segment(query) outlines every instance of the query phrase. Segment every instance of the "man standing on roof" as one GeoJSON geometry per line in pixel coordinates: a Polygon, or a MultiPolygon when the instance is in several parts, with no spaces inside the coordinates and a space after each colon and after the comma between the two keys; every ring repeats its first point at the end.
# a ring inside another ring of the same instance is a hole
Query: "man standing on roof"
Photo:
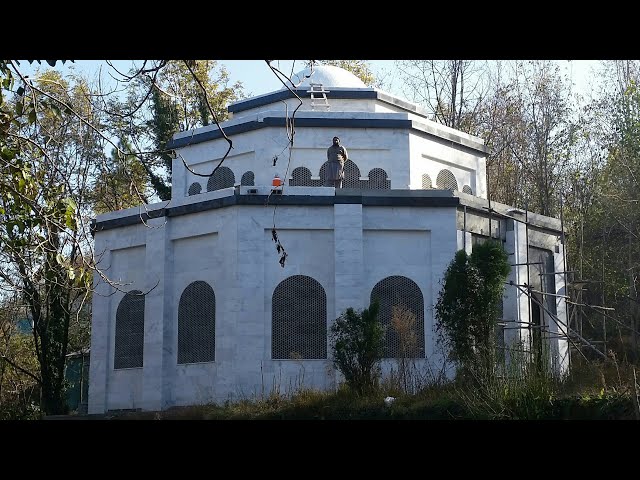
{"type": "Polygon", "coordinates": [[[348,158],[347,149],[343,146],[340,145],[340,140],[337,136],[333,138],[333,144],[328,148],[327,153],[328,166],[326,176],[324,180],[324,186],[333,186],[336,188],[342,188],[342,184],[344,177],[344,165],[348,158]]]}

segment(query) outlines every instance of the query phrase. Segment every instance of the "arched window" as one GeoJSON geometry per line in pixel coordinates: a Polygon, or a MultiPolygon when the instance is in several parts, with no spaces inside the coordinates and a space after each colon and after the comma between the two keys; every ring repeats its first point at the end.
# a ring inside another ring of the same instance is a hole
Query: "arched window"
{"type": "Polygon", "coordinates": [[[368,177],[368,188],[373,189],[390,189],[390,182],[387,177],[387,173],[384,169],[380,168],[374,168],[369,172],[368,177]]]}
{"type": "Polygon", "coordinates": [[[432,189],[432,182],[431,177],[427,174],[423,174],[422,177],[422,189],[432,189]]]}
{"type": "Polygon", "coordinates": [[[344,169],[344,173],[343,188],[359,188],[360,175],[360,171],[357,165],[350,159],[345,162],[344,169]]]}
{"type": "MultiPolygon", "coordinates": [[[[352,160],[348,159],[344,165],[344,171],[343,188],[360,188],[360,171],[358,167],[352,160]]],[[[319,174],[322,185],[324,185],[327,174],[328,162],[325,162],[321,167],[319,174]]]]}
{"type": "Polygon", "coordinates": [[[253,186],[255,185],[255,181],[254,174],[252,171],[247,171],[242,175],[241,180],[241,185],[244,186],[253,186]]]}
{"type": "Polygon", "coordinates": [[[118,369],[143,367],[144,325],[145,296],[138,290],[133,290],[125,295],[119,303],[116,314],[114,356],[114,369],[118,369]]]}
{"type": "Polygon", "coordinates": [[[409,278],[402,276],[391,276],[385,278],[376,284],[372,290],[370,299],[372,303],[376,298],[380,301],[379,320],[385,329],[383,348],[383,358],[423,358],[425,349],[424,322],[424,302],[422,293],[418,285],[409,278]],[[396,317],[394,322],[394,313],[396,317]]]}
{"type": "Polygon", "coordinates": [[[468,185],[464,185],[462,191],[465,193],[473,195],[473,192],[470,186],[468,185]]]}
{"type": "Polygon", "coordinates": [[[458,184],[456,179],[454,175],[451,171],[447,169],[442,169],[438,174],[436,181],[436,185],[438,189],[446,189],[454,191],[458,191],[458,184]]]}
{"type": "Polygon", "coordinates": [[[200,194],[202,190],[202,186],[199,182],[195,182],[190,185],[190,186],[188,190],[188,195],[190,196],[200,194]]]}
{"type": "Polygon", "coordinates": [[[319,282],[309,276],[301,275],[293,275],[280,282],[274,291],[272,299],[272,359],[327,359],[327,304],[325,290],[319,282]]]}
{"type": "Polygon", "coordinates": [[[178,313],[178,364],[215,361],[215,293],[209,284],[203,281],[197,281],[188,285],[183,292],[180,299],[178,313]]]}
{"type": "Polygon", "coordinates": [[[232,170],[225,166],[220,166],[215,172],[209,179],[207,183],[207,191],[213,191],[234,186],[235,182],[235,177],[232,170]]]}
{"type": "Polygon", "coordinates": [[[309,169],[305,167],[298,167],[293,170],[291,175],[292,177],[289,182],[289,186],[313,186],[311,178],[311,173],[309,169]]]}

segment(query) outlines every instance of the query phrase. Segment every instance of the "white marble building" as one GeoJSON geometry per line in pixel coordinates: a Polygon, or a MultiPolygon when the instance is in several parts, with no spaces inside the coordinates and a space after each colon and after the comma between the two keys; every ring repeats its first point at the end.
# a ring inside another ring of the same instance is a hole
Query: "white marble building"
{"type": "MultiPolygon", "coordinates": [[[[287,88],[230,105],[231,119],[221,124],[233,143],[232,151],[213,177],[198,177],[186,169],[183,160],[197,173],[209,175],[229,146],[214,125],[175,135],[171,145],[175,152],[171,201],[100,215],[95,221],[95,251],[108,278],[123,283],[127,295],[96,278],[93,308],[89,401],[89,414],[118,409],[156,409],[246,397],[301,386],[329,389],[336,386],[328,335],[332,321],[348,307],[366,308],[374,295],[381,299],[381,321],[388,325],[392,304],[403,303],[416,314],[418,342],[416,364],[421,368],[441,366],[443,357],[435,343],[433,310],[444,271],[458,249],[466,249],[490,235],[502,241],[514,266],[510,279],[517,284],[528,283],[544,293],[564,293],[563,265],[560,221],[528,213],[528,232],[523,214],[492,201],[493,212],[489,215],[486,191],[485,148],[483,140],[429,121],[422,108],[363,84],[357,77],[337,67],[321,66],[295,90],[304,102],[295,115],[295,141],[289,157],[286,119],[300,103],[287,88]],[[344,188],[320,187],[326,153],[335,135],[349,151],[344,188]],[[272,235],[273,226],[288,256],[283,268],[272,235]],[[310,82],[324,86],[327,98],[311,99],[310,82]],[[284,187],[269,196],[275,173],[283,177],[284,187]],[[540,259],[527,273],[526,263],[540,259]]],[[[528,328],[517,328],[530,320],[554,334],[543,338],[553,362],[564,371],[568,365],[568,349],[564,335],[566,312],[563,297],[541,296],[546,308],[531,307],[528,296],[514,286],[506,286],[503,305],[504,343],[530,342],[528,328]]],[[[398,349],[392,334],[385,338],[385,368],[391,368],[398,349]]]]}

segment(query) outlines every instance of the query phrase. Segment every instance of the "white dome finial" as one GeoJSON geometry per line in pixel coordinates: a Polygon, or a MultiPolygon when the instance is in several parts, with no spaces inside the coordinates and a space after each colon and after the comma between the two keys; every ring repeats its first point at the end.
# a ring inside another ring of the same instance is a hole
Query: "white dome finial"
{"type": "MultiPolygon", "coordinates": [[[[315,65],[313,68],[309,67],[291,76],[293,84],[286,82],[290,88],[308,88],[311,83],[320,84],[325,88],[337,87],[338,88],[367,88],[367,85],[354,74],[342,68],[330,65],[315,65]]],[[[283,86],[281,89],[287,88],[283,86]]]]}

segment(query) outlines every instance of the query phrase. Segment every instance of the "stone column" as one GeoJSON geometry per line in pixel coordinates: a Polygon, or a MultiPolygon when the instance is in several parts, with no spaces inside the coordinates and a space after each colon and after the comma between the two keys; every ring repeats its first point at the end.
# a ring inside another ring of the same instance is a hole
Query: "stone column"
{"type": "MultiPolygon", "coordinates": [[[[433,223],[430,233],[430,256],[431,266],[430,291],[429,299],[425,294],[425,344],[426,356],[436,372],[444,366],[446,353],[437,345],[435,306],[442,287],[442,282],[447,269],[454,258],[456,251],[463,248],[463,232],[456,229],[457,219],[456,207],[452,208],[441,208],[437,210],[433,209],[429,213],[433,223]]],[[[466,232],[466,249],[469,254],[471,246],[471,234],[466,232]]],[[[448,368],[446,374],[451,379],[454,373],[453,369],[448,368]]]]}
{"type": "MultiPolygon", "coordinates": [[[[102,280],[98,273],[94,273],[93,280],[94,293],[92,297],[92,328],[90,356],[88,414],[101,413],[106,412],[107,388],[107,381],[110,355],[109,348],[109,327],[111,294],[114,289],[102,280]]],[[[110,267],[112,259],[111,251],[106,248],[106,233],[96,233],[94,250],[98,269],[105,270],[110,267]]]]}
{"type": "MultiPolygon", "coordinates": [[[[328,333],[335,320],[349,307],[358,310],[369,306],[369,299],[365,298],[366,294],[363,290],[364,274],[362,215],[362,204],[334,204],[334,245],[335,249],[334,262],[334,313],[328,311],[329,318],[328,325],[328,333]]],[[[335,376],[336,385],[343,380],[340,374],[336,369],[335,376]]],[[[330,361],[332,357],[332,350],[328,348],[327,357],[330,361]]]]}
{"type": "MultiPolygon", "coordinates": [[[[507,349],[514,346],[518,342],[522,342],[528,350],[529,331],[525,322],[529,322],[529,299],[526,293],[514,285],[506,285],[504,293],[504,304],[503,317],[507,322],[507,328],[505,332],[505,345],[507,349]]],[[[507,229],[505,246],[509,263],[513,265],[520,264],[512,267],[506,282],[512,282],[518,285],[524,285],[527,281],[527,258],[526,225],[521,222],[510,220],[507,229]]],[[[510,358],[509,350],[507,350],[506,358],[508,362],[510,358]]]]}
{"type": "MultiPolygon", "coordinates": [[[[271,360],[266,356],[267,344],[270,340],[270,335],[265,337],[265,324],[268,315],[265,311],[265,289],[264,284],[265,268],[275,268],[280,269],[272,242],[267,247],[273,247],[272,261],[265,266],[265,227],[253,218],[254,208],[237,208],[237,230],[234,238],[229,237],[229,241],[234,241],[237,246],[236,272],[234,286],[231,295],[232,312],[230,314],[235,315],[235,330],[230,333],[229,339],[238,338],[233,356],[234,364],[229,366],[235,373],[235,386],[250,395],[261,391],[261,369],[271,360]]],[[[230,385],[228,390],[233,390],[234,386],[230,385]]]]}
{"type": "Polygon", "coordinates": [[[145,266],[146,290],[153,288],[145,297],[144,343],[143,364],[142,397],[142,408],[146,410],[160,410],[163,406],[163,350],[165,338],[165,329],[170,327],[170,313],[165,307],[165,291],[169,296],[171,292],[169,284],[170,280],[165,273],[172,259],[168,231],[170,224],[167,217],[161,217],[147,220],[148,228],[146,232],[146,247],[145,266]]]}
{"type": "Polygon", "coordinates": [[[364,298],[363,285],[364,261],[363,254],[362,204],[334,204],[334,222],[335,268],[334,272],[335,308],[333,319],[330,318],[329,325],[349,307],[360,309],[368,306],[368,299],[364,298]]]}
{"type": "MultiPolygon", "coordinates": [[[[172,160],[171,196],[172,199],[181,199],[187,195],[187,191],[189,187],[186,183],[188,173],[185,169],[182,159],[178,157],[172,160]]],[[[206,184],[207,178],[201,177],[196,177],[195,181],[199,182],[202,186],[202,192],[206,191],[206,184]],[[204,179],[204,186],[202,184],[204,179]]]]}
{"type": "Polygon", "coordinates": [[[472,252],[472,232],[465,232],[461,230],[457,230],[457,249],[459,250],[464,249],[469,256],[472,252]]]}
{"type": "MultiPolygon", "coordinates": [[[[549,328],[551,336],[560,335],[556,338],[551,338],[551,353],[557,357],[552,359],[552,363],[560,374],[564,374],[568,372],[569,366],[569,343],[566,335],[568,335],[568,320],[566,299],[561,297],[554,297],[556,304],[556,312],[559,322],[556,319],[550,318],[549,328]]],[[[556,246],[558,251],[553,254],[554,260],[554,272],[562,272],[566,270],[564,258],[564,245],[560,244],[556,246]]],[[[568,295],[565,283],[565,275],[561,274],[555,274],[555,286],[557,295],[568,295]]]]}

